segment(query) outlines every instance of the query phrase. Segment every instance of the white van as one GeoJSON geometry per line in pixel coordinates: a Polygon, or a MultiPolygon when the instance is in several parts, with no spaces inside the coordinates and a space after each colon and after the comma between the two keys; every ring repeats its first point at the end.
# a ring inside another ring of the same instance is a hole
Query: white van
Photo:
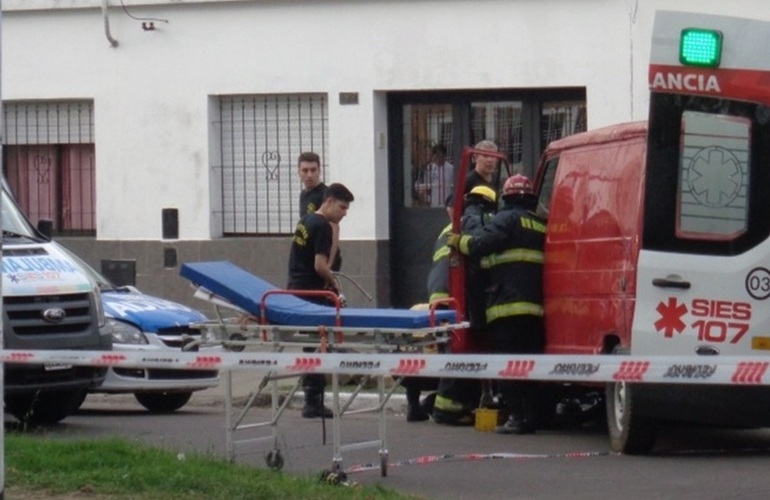
{"type": "MultiPolygon", "coordinates": [[[[75,260],[56,243],[46,238],[31,225],[17,205],[4,179],[2,189],[2,225],[3,233],[2,252],[3,342],[6,350],[111,350],[111,335],[105,324],[98,286],[75,260]]],[[[106,371],[105,367],[76,366],[61,364],[45,364],[39,365],[6,363],[5,368],[5,390],[4,399],[6,411],[21,421],[29,423],[54,423],[63,419],[76,409],[87,391],[103,383],[106,371]]]]}

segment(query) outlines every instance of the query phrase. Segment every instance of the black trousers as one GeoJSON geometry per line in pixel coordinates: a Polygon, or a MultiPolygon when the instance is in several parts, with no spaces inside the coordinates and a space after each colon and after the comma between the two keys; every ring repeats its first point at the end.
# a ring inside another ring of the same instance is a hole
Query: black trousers
{"type": "MultiPolygon", "coordinates": [[[[485,345],[491,354],[539,354],[544,352],[544,329],[542,317],[527,315],[519,315],[496,320],[488,324],[485,330],[485,345]]],[[[534,422],[538,419],[537,414],[539,406],[539,383],[535,381],[519,380],[514,381],[501,379],[496,381],[499,393],[501,394],[504,407],[509,413],[514,414],[534,422]]]]}

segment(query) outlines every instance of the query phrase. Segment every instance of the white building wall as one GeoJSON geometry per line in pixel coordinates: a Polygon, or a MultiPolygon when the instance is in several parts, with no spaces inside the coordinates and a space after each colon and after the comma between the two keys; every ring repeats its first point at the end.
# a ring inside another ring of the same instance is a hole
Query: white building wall
{"type": "Polygon", "coordinates": [[[329,154],[334,161],[328,180],[346,182],[357,198],[344,225],[343,240],[388,239],[386,91],[399,90],[586,87],[589,128],[647,116],[647,60],[655,8],[716,12],[770,19],[770,3],[762,0],[515,0],[328,0],[199,1],[123,0],[133,16],[167,19],[169,24],[155,21],[155,31],[142,31],[140,22],[128,17],[115,0],[107,1],[110,32],[120,45],[112,49],[107,40],[100,0],[4,0],[2,34],[2,87],[4,100],[78,98],[95,100],[98,239],[160,239],[162,208],[179,208],[181,240],[204,240],[219,236],[220,229],[212,211],[218,201],[212,194],[212,170],[211,97],[224,94],[327,92],[329,105],[329,154]],[[340,106],[338,92],[359,92],[359,105],[340,106]]]}

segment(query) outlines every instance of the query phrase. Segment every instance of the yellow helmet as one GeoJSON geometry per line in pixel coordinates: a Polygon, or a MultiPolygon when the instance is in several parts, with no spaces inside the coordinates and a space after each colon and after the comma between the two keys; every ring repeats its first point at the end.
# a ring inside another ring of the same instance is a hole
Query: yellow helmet
{"type": "Polygon", "coordinates": [[[479,196],[483,198],[487,201],[493,204],[497,202],[497,195],[495,191],[491,188],[487,186],[483,185],[478,185],[471,189],[471,191],[467,194],[471,195],[475,195],[479,196]]]}

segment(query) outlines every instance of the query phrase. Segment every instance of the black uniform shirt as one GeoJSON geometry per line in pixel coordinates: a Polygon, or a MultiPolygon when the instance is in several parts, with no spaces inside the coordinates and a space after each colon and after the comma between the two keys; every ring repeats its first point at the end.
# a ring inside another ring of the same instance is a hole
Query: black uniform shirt
{"type": "Polygon", "coordinates": [[[310,190],[303,190],[300,195],[299,204],[299,215],[302,217],[307,214],[316,212],[320,207],[323,201],[323,197],[326,187],[327,186],[322,182],[310,190]]]}
{"type": "Polygon", "coordinates": [[[312,290],[322,290],[327,282],[315,271],[315,258],[317,254],[329,255],[332,243],[332,229],[328,220],[320,215],[313,213],[302,217],[296,227],[290,251],[289,264],[289,282],[287,288],[291,289],[312,290]]]}
{"type": "MultiPolygon", "coordinates": [[[[300,195],[300,201],[299,205],[300,213],[300,218],[307,214],[314,213],[318,210],[323,202],[323,197],[327,186],[323,183],[319,183],[317,186],[309,190],[303,190],[300,195]]],[[[337,272],[340,270],[342,261],[341,252],[338,247],[338,249],[331,267],[333,271],[337,272]]]]}

